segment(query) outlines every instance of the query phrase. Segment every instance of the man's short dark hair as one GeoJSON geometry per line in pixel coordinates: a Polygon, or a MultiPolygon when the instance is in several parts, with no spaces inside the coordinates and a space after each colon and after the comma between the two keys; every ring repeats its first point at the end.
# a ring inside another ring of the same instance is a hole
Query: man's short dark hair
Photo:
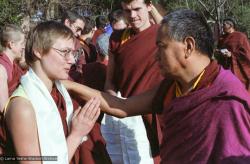
{"type": "Polygon", "coordinates": [[[63,24],[67,18],[71,23],[74,23],[77,19],[81,19],[84,23],[85,22],[85,18],[77,13],[78,12],[72,11],[65,11],[62,16],[61,21],[63,24]]]}
{"type": "Polygon", "coordinates": [[[127,23],[127,20],[124,14],[122,9],[118,9],[113,11],[108,15],[109,21],[111,24],[117,22],[121,20],[124,20],[125,23],[127,23]]]}
{"type": "Polygon", "coordinates": [[[223,24],[224,23],[231,25],[233,28],[236,28],[236,21],[232,18],[227,18],[223,20],[223,24]]]}
{"type": "MultiPolygon", "coordinates": [[[[135,0],[122,0],[122,2],[126,3],[130,3],[135,0]]],[[[147,4],[150,4],[152,0],[145,0],[143,1],[147,4]]]]}
{"type": "Polygon", "coordinates": [[[102,15],[98,16],[95,20],[97,29],[98,28],[99,30],[99,28],[103,28],[104,29],[108,23],[107,17],[106,17],[102,15]]]}
{"type": "Polygon", "coordinates": [[[166,26],[166,35],[172,39],[173,39],[177,41],[182,41],[187,37],[193,37],[196,43],[196,49],[203,53],[209,55],[207,56],[212,57],[213,53],[214,45],[213,35],[211,30],[204,17],[200,14],[194,11],[187,9],[179,9],[177,10],[172,12],[166,16],[164,18],[162,22],[162,26],[166,26]]]}
{"type": "Polygon", "coordinates": [[[85,17],[86,22],[85,23],[84,29],[83,29],[81,34],[84,34],[82,35],[87,34],[90,32],[95,28],[95,24],[94,20],[89,17],[85,17]]]}

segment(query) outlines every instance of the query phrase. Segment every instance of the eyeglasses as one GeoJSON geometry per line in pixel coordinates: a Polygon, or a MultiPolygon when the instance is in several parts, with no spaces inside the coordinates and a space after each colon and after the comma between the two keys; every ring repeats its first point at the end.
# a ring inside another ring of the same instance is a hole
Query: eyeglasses
{"type": "Polygon", "coordinates": [[[70,55],[71,55],[75,58],[77,55],[76,51],[71,49],[65,49],[63,50],[52,47],[51,48],[53,49],[60,55],[64,57],[65,58],[69,59],[70,55]]]}

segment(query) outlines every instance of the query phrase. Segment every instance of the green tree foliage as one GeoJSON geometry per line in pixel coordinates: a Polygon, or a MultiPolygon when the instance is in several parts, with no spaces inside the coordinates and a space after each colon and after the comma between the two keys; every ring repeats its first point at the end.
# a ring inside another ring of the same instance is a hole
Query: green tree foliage
{"type": "Polygon", "coordinates": [[[21,18],[22,12],[20,9],[22,9],[22,5],[20,1],[16,0],[0,0],[0,25],[2,25],[6,23],[19,23],[21,18]]]}

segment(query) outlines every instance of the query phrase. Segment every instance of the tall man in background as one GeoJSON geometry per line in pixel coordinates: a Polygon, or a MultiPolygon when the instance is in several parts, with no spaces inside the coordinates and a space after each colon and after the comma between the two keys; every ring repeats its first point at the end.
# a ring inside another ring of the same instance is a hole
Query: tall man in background
{"type": "MultiPolygon", "coordinates": [[[[163,79],[160,73],[160,71],[155,58],[155,53],[157,49],[155,39],[159,25],[151,25],[149,15],[151,8],[149,0],[122,0],[122,6],[131,28],[126,28],[125,30],[113,32],[110,39],[110,54],[105,87],[106,91],[115,96],[118,90],[121,92],[121,96],[126,98],[140,93],[157,85],[163,79]]],[[[158,119],[155,114],[150,114],[148,115],[143,115],[143,120],[147,131],[147,135],[150,143],[152,154],[155,163],[160,163],[159,152],[159,147],[161,139],[161,132],[158,119]]]]}

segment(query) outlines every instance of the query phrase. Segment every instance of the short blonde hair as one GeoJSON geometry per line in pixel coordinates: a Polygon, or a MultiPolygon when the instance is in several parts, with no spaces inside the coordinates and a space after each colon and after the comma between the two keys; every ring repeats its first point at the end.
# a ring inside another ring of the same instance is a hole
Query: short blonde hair
{"type": "Polygon", "coordinates": [[[12,41],[16,42],[21,40],[23,38],[20,36],[24,35],[24,34],[21,28],[13,24],[8,24],[6,25],[1,28],[0,37],[1,49],[5,49],[5,47],[7,47],[8,42],[12,41]]]}
{"type": "Polygon", "coordinates": [[[72,31],[67,27],[61,23],[53,21],[47,21],[39,24],[32,30],[30,32],[27,39],[25,50],[25,59],[27,63],[29,65],[35,61],[36,61],[36,57],[34,54],[34,50],[36,50],[44,54],[48,53],[48,52],[57,39],[60,38],[73,39],[74,35],[72,31]]]}

